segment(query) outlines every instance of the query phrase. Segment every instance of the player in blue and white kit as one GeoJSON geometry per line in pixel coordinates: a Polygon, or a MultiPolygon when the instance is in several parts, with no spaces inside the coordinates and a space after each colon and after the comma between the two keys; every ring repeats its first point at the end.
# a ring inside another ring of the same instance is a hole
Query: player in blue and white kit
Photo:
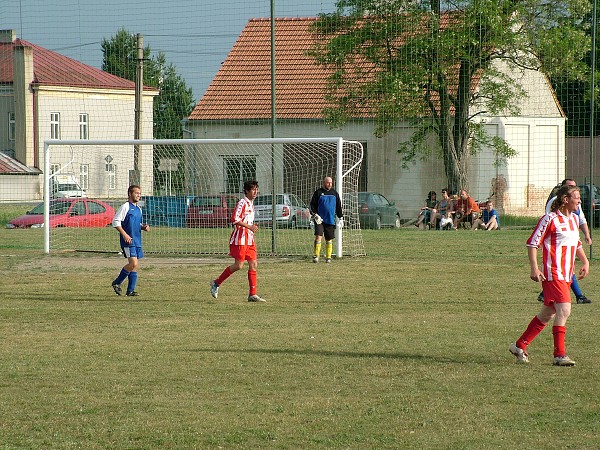
{"type": "Polygon", "coordinates": [[[138,294],[135,290],[137,279],[138,260],[143,258],[141,231],[149,231],[149,226],[142,223],[142,211],[138,204],[141,197],[141,188],[137,185],[131,185],[128,189],[128,202],[123,204],[118,210],[115,215],[112,222],[112,226],[118,230],[120,234],[120,244],[124,257],[128,258],[128,263],[124,266],[116,279],[112,282],[112,286],[116,294],[120,296],[122,293],[121,284],[128,278],[128,284],[126,292],[126,296],[137,296],[138,294]]]}
{"type": "Polygon", "coordinates": [[[318,263],[320,254],[322,237],[324,236],[326,243],[325,254],[327,263],[330,263],[333,249],[333,240],[335,236],[335,220],[337,215],[338,221],[338,227],[343,228],[343,216],[341,202],[339,195],[332,187],[333,183],[331,177],[325,177],[323,183],[323,187],[318,189],[314,192],[310,202],[310,212],[313,216],[315,227],[314,233],[315,237],[314,245],[313,262],[318,263]]]}

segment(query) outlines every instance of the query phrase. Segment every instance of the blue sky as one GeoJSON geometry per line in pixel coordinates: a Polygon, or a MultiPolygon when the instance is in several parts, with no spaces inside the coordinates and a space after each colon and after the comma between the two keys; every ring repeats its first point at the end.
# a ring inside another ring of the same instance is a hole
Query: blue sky
{"type": "MultiPolygon", "coordinates": [[[[192,89],[196,100],[200,98],[245,25],[250,18],[270,17],[270,0],[188,0],[144,0],[54,0],[5,0],[0,3],[1,29],[15,29],[18,37],[100,69],[102,61],[101,40],[112,38],[121,27],[134,34],[141,33],[144,37],[144,46],[149,45],[154,53],[164,52],[168,62],[174,64],[178,72],[192,89]]],[[[275,17],[313,17],[320,13],[334,11],[335,0],[275,0],[275,17]]]]}

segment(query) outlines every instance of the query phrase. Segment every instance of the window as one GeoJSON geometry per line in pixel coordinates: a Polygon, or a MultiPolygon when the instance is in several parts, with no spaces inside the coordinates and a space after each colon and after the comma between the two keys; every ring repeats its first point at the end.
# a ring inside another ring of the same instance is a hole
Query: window
{"type": "Polygon", "coordinates": [[[60,113],[51,113],[50,123],[51,129],[51,136],[50,134],[51,139],[60,139],[60,113]]]}
{"type": "Polygon", "coordinates": [[[89,188],[89,164],[81,164],[80,167],[79,179],[81,188],[84,190],[88,190],[89,188]]]}
{"type": "Polygon", "coordinates": [[[88,122],[88,114],[86,113],[80,113],[79,116],[79,137],[82,141],[83,140],[89,139],[88,122]]]}
{"type": "Polygon", "coordinates": [[[256,157],[252,156],[245,157],[241,157],[226,157],[223,159],[224,167],[224,187],[226,193],[239,193],[243,192],[243,186],[245,181],[256,180],[256,157]]]}
{"type": "Polygon", "coordinates": [[[106,164],[107,171],[108,177],[108,190],[112,190],[116,189],[116,165],[114,164],[106,164]]]}
{"type": "Polygon", "coordinates": [[[9,112],[8,115],[8,138],[11,142],[15,140],[16,128],[16,122],[15,113],[13,112],[9,112]]]}
{"type": "Polygon", "coordinates": [[[50,174],[54,174],[60,171],[61,165],[57,163],[52,163],[54,164],[50,164],[50,174]]]}
{"type": "Polygon", "coordinates": [[[106,210],[103,206],[97,203],[92,201],[88,201],[87,203],[88,211],[89,214],[100,214],[105,212],[106,210]]]}
{"type": "Polygon", "coordinates": [[[86,209],[85,204],[83,201],[79,201],[75,203],[71,209],[70,214],[72,216],[82,216],[86,214],[86,209]]]}

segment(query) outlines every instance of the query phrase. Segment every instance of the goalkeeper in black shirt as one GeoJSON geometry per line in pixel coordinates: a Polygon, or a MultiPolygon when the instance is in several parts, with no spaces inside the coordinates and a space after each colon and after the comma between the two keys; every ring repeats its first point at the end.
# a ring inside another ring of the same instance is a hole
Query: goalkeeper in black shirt
{"type": "Polygon", "coordinates": [[[333,182],[331,177],[324,177],[323,186],[314,192],[310,202],[310,213],[312,214],[315,225],[314,233],[315,235],[313,259],[313,263],[318,263],[321,250],[321,242],[324,235],[325,238],[325,251],[326,263],[330,263],[333,249],[333,242],[336,227],[335,218],[338,217],[338,227],[343,228],[343,215],[340,197],[337,192],[332,188],[333,182]]]}

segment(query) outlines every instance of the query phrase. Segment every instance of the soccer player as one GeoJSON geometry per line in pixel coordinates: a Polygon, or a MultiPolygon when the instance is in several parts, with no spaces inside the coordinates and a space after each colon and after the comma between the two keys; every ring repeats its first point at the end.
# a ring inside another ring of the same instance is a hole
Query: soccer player
{"type": "MultiPolygon", "coordinates": [[[[576,297],[576,302],[579,304],[588,304],[592,302],[584,295],[574,273],[571,283],[571,289],[576,297]]],[[[588,245],[592,245],[592,240],[587,223],[586,219],[580,204],[575,213],[579,216],[580,222],[580,230],[583,232],[585,240],[588,245]]],[[[551,206],[556,197],[551,194],[547,202],[545,212],[549,213],[551,209],[551,206]]],[[[576,182],[571,179],[565,179],[561,182],[561,186],[577,186],[576,182]]],[[[545,298],[542,291],[538,296],[538,301],[543,302],[545,298]]]]}
{"type": "Polygon", "coordinates": [[[244,261],[248,261],[248,277],[249,289],[248,302],[265,302],[266,300],[257,295],[257,252],[255,244],[254,235],[258,230],[258,226],[254,224],[254,208],[253,201],[257,197],[259,190],[259,186],[257,181],[245,181],[244,188],[245,197],[239,200],[233,213],[231,220],[234,227],[230,239],[230,250],[229,254],[234,258],[234,262],[224,270],[218,278],[211,281],[211,294],[213,298],[218,298],[218,290],[222,283],[234,273],[243,267],[244,261]]]}
{"type": "Polygon", "coordinates": [[[549,212],[541,218],[527,243],[530,266],[530,278],[534,281],[542,283],[544,302],[540,312],[532,319],[527,328],[518,340],[510,345],[509,350],[516,357],[518,362],[529,363],[527,347],[546,326],[549,321],[553,319],[554,359],[553,364],[559,366],[572,366],[576,363],[566,355],[565,341],[566,323],[571,311],[570,285],[574,269],[575,255],[583,263],[579,273],[580,280],[589,274],[589,263],[579,238],[579,217],[575,212],[581,203],[579,187],[565,185],[560,188],[549,212]],[[543,246],[543,268],[539,270],[537,259],[537,248],[543,246]]]}
{"type": "Polygon", "coordinates": [[[325,251],[326,263],[330,263],[333,249],[333,240],[335,236],[335,218],[338,217],[338,227],[343,228],[343,213],[340,198],[337,192],[332,187],[333,182],[331,177],[324,177],[323,186],[314,192],[310,202],[310,213],[312,214],[315,225],[314,233],[315,237],[314,244],[314,249],[312,261],[318,264],[320,255],[323,235],[325,238],[325,251]]]}
{"type": "Polygon", "coordinates": [[[135,289],[138,276],[139,259],[143,258],[141,230],[149,231],[149,225],[142,223],[142,211],[138,204],[141,197],[141,188],[137,185],[131,185],[128,189],[128,202],[123,204],[118,210],[115,215],[112,222],[112,226],[118,230],[120,234],[120,244],[124,257],[128,258],[128,263],[123,267],[119,275],[112,283],[112,287],[117,295],[122,295],[121,284],[128,278],[128,284],[126,292],[126,296],[137,296],[139,295],[135,289]]]}

